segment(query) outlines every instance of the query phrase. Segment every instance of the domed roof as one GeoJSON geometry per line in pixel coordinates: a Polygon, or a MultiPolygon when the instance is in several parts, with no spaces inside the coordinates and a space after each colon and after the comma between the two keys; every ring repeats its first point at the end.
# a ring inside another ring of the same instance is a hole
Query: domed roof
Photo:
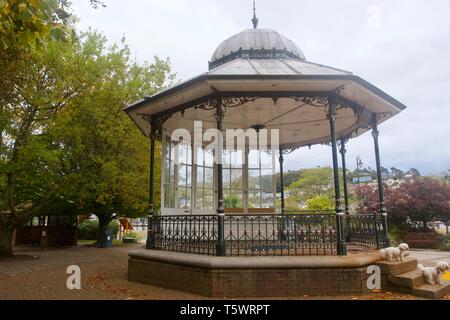
{"type": "Polygon", "coordinates": [[[305,57],[303,53],[295,43],[279,33],[271,29],[263,29],[256,28],[245,30],[229,38],[221,43],[215,51],[211,59],[210,66],[211,68],[239,57],[256,58],[266,57],[269,55],[275,58],[282,57],[288,57],[296,59],[305,60],[305,57]]]}

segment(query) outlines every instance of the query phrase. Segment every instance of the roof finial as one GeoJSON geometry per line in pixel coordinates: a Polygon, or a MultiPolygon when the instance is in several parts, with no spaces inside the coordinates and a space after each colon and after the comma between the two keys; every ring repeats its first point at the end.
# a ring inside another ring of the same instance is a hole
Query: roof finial
{"type": "Polygon", "coordinates": [[[256,16],[256,9],[255,0],[253,0],[253,10],[254,12],[252,21],[254,29],[256,29],[258,25],[258,18],[256,16]]]}

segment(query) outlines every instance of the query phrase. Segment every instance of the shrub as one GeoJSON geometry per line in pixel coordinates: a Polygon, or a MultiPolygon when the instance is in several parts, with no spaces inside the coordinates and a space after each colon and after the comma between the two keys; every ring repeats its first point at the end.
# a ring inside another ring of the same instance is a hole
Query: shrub
{"type": "Polygon", "coordinates": [[[333,200],[326,196],[316,196],[316,197],[308,199],[306,202],[308,211],[309,210],[319,210],[317,211],[326,210],[333,210],[335,205],[333,201],[333,200]]]}
{"type": "Polygon", "coordinates": [[[123,238],[130,239],[139,239],[139,235],[138,237],[137,233],[133,232],[127,232],[123,237],[123,238]]]}
{"type": "MultiPolygon", "coordinates": [[[[81,222],[78,226],[78,239],[81,240],[96,240],[97,238],[99,228],[98,224],[98,220],[88,220],[81,222]]],[[[113,236],[116,237],[119,230],[119,225],[116,221],[112,221],[109,225],[109,227],[113,232],[113,236]]]]}
{"type": "Polygon", "coordinates": [[[225,208],[243,208],[242,199],[235,195],[229,195],[231,196],[226,196],[224,199],[224,204],[225,208]]]}
{"type": "Polygon", "coordinates": [[[441,237],[440,248],[443,251],[450,251],[450,235],[446,235],[441,237]]]}
{"type": "Polygon", "coordinates": [[[404,228],[397,226],[399,225],[391,224],[393,225],[388,224],[388,229],[389,237],[392,242],[392,245],[394,245],[402,243],[404,241],[406,234],[406,230],[405,232],[404,228]]]}
{"type": "Polygon", "coordinates": [[[116,238],[118,233],[119,233],[120,226],[118,221],[114,220],[109,224],[108,228],[112,229],[114,239],[115,238],[116,238]]]}

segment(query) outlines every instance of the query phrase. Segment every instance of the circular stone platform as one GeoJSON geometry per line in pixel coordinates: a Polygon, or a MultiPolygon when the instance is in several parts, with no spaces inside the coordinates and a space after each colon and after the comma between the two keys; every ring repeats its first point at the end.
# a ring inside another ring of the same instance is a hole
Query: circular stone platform
{"type": "Polygon", "coordinates": [[[315,296],[326,295],[360,295],[368,293],[367,282],[368,274],[366,268],[381,259],[377,253],[356,254],[340,257],[332,256],[312,257],[308,256],[296,257],[281,256],[275,257],[228,257],[206,256],[173,252],[149,250],[138,250],[129,253],[128,274],[128,280],[173,289],[191,292],[214,298],[233,297],[279,297],[309,295],[315,296]]]}

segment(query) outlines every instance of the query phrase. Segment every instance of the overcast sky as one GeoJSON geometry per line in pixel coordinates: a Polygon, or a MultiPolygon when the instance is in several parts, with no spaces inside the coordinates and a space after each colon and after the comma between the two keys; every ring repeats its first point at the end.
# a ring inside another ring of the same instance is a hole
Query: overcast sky
{"type": "MultiPolygon", "coordinates": [[[[369,0],[257,0],[257,13],[261,28],[272,28],[296,42],[310,61],[348,70],[377,86],[406,105],[408,109],[380,126],[380,146],[383,166],[390,168],[394,166],[402,169],[417,168],[424,174],[437,174],[450,168],[450,19],[450,0],[369,0]]],[[[108,7],[92,10],[88,0],[73,0],[74,13],[80,18],[78,25],[82,30],[92,27],[104,33],[111,42],[118,42],[124,35],[132,51],[139,60],[151,61],[154,55],[170,58],[178,79],[183,80],[207,71],[208,63],[214,50],[223,40],[251,26],[252,0],[104,0],[108,7]]],[[[313,146],[311,150],[303,148],[288,157],[286,165],[288,169],[331,165],[331,152],[329,147],[313,146]]],[[[370,132],[348,143],[348,160],[350,169],[355,167],[356,157],[360,155],[365,165],[374,167],[373,143],[370,132]]]]}

